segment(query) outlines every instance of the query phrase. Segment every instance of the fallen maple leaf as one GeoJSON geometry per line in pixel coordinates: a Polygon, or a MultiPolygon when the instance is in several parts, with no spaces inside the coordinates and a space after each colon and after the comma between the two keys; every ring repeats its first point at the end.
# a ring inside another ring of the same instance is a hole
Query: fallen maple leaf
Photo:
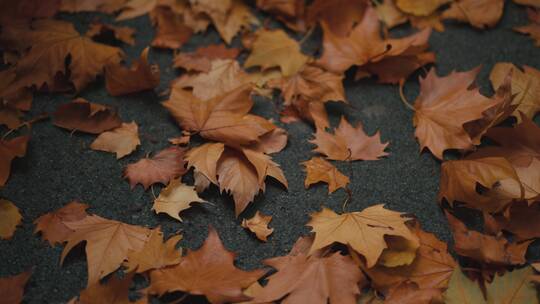
{"type": "Polygon", "coordinates": [[[113,13],[116,11],[120,10],[127,0],[62,0],[60,10],[64,12],[72,13],[85,12],[101,12],[109,14],[113,13]]]}
{"type": "Polygon", "coordinates": [[[92,23],[89,27],[85,34],[88,37],[96,38],[97,37],[111,35],[117,40],[132,46],[135,45],[135,40],[133,36],[135,33],[135,29],[127,26],[117,26],[109,24],[101,23],[92,23]]]}
{"type": "Polygon", "coordinates": [[[140,143],[138,132],[138,125],[134,122],[130,123],[124,123],[119,127],[112,130],[101,133],[92,143],[90,146],[91,149],[101,151],[115,153],[117,160],[133,152],[140,143]]]}
{"type": "Polygon", "coordinates": [[[81,292],[78,301],[75,303],[84,304],[116,303],[120,304],[126,303],[133,303],[130,299],[130,289],[133,279],[134,273],[129,273],[122,278],[114,275],[104,283],[97,282],[88,286],[83,290],[81,292]]]}
{"type": "Polygon", "coordinates": [[[478,284],[470,279],[464,275],[461,269],[457,267],[452,275],[448,288],[444,294],[444,302],[450,304],[473,303],[477,304],[486,303],[484,296],[478,284]]]}
{"type": "Polygon", "coordinates": [[[240,52],[240,50],[236,48],[228,48],[222,44],[216,44],[198,48],[195,52],[187,53],[180,53],[175,55],[173,65],[178,68],[182,68],[191,71],[195,71],[208,73],[212,67],[212,61],[219,59],[233,59],[237,57],[240,52]]]}
{"type": "Polygon", "coordinates": [[[55,211],[47,213],[41,216],[34,221],[35,227],[34,233],[41,233],[44,240],[48,241],[51,246],[65,242],[73,231],[66,226],[63,222],[78,221],[83,219],[87,216],[86,209],[90,207],[89,205],[75,201],[74,201],[55,211]]]}
{"type": "Polygon", "coordinates": [[[521,265],[526,263],[525,255],[529,245],[533,241],[528,241],[520,243],[510,243],[503,237],[496,237],[479,233],[479,232],[468,230],[464,224],[448,212],[446,212],[446,216],[449,222],[452,232],[454,240],[454,248],[457,254],[467,257],[482,263],[502,265],[521,265]]]}
{"type": "Polygon", "coordinates": [[[320,182],[324,182],[328,184],[328,192],[332,193],[340,188],[346,189],[349,182],[350,182],[349,178],[340,172],[337,168],[327,161],[322,158],[318,157],[314,157],[308,161],[300,163],[305,166],[306,176],[304,184],[306,189],[312,184],[320,182]]]}
{"type": "Polygon", "coordinates": [[[526,267],[508,272],[501,276],[495,276],[495,277],[492,283],[486,286],[487,299],[487,303],[519,303],[538,304],[539,300],[537,295],[537,291],[535,287],[530,281],[533,271],[531,267],[526,267]]]}
{"type": "MultiPolygon", "coordinates": [[[[536,47],[540,47],[540,10],[538,9],[534,10],[530,8],[527,11],[528,18],[531,23],[527,25],[523,26],[516,27],[512,28],[517,32],[528,35],[537,42],[535,42],[536,47]]],[[[540,5],[537,6],[540,7],[540,5]]]]}
{"type": "Polygon", "coordinates": [[[268,228],[268,224],[271,220],[273,216],[268,216],[264,215],[258,211],[253,217],[249,219],[243,219],[241,226],[244,228],[248,229],[256,235],[259,240],[266,242],[268,236],[275,230],[272,228],[268,228]]]}
{"type": "Polygon", "coordinates": [[[171,10],[163,6],[159,6],[152,10],[150,15],[152,22],[156,28],[155,36],[151,42],[151,46],[161,48],[168,48],[175,49],[179,48],[190,39],[193,33],[193,30],[185,24],[184,19],[181,15],[176,14],[171,10]]]}
{"type": "Polygon", "coordinates": [[[519,202],[517,203],[513,203],[504,214],[497,215],[493,216],[497,226],[497,230],[504,230],[513,234],[517,241],[529,240],[530,239],[540,238],[540,203],[537,202],[530,205],[525,202],[519,202]]]}
{"type": "Polygon", "coordinates": [[[175,146],[173,146],[160,151],[151,158],[143,158],[135,163],[127,165],[124,171],[124,178],[127,178],[132,190],[138,183],[143,186],[145,190],[151,185],[155,183],[160,183],[166,185],[173,179],[182,175],[186,172],[185,165],[183,158],[185,150],[175,146]]]}
{"type": "Polygon", "coordinates": [[[466,203],[469,207],[491,212],[502,210],[512,199],[492,197],[488,195],[482,195],[476,191],[478,184],[487,189],[492,189],[500,182],[506,180],[511,180],[520,185],[520,180],[515,170],[510,163],[505,158],[499,157],[487,157],[485,158],[479,158],[460,160],[452,160],[444,162],[441,167],[441,174],[438,198],[440,203],[444,198],[451,206],[456,201],[466,203]]]}
{"type": "Polygon", "coordinates": [[[89,215],[81,220],[63,223],[74,232],[69,235],[67,243],[62,252],[61,259],[62,264],[68,253],[79,243],[86,241],[86,253],[88,268],[88,287],[98,282],[101,279],[117,269],[127,257],[129,250],[141,250],[148,239],[151,230],[138,226],[135,226],[116,221],[103,218],[96,215],[89,215]]]}
{"type": "Polygon", "coordinates": [[[414,104],[415,113],[413,122],[416,127],[415,134],[419,141],[421,151],[427,147],[437,159],[443,159],[443,151],[450,149],[468,150],[473,148],[473,142],[470,136],[463,127],[465,123],[481,119],[484,111],[496,105],[497,101],[488,98],[480,94],[478,88],[472,87],[480,68],[465,72],[454,72],[445,77],[438,77],[433,67],[426,77],[420,79],[420,93],[414,104]]]}
{"type": "Polygon", "coordinates": [[[360,291],[359,286],[362,287],[366,282],[362,273],[351,259],[338,253],[334,253],[328,257],[308,256],[301,254],[273,258],[265,260],[264,263],[276,269],[277,273],[271,275],[266,286],[254,293],[254,300],[250,303],[272,303],[281,299],[283,303],[342,304],[355,304],[360,291]]]}
{"type": "Polygon", "coordinates": [[[420,289],[417,284],[408,282],[410,283],[403,283],[392,289],[385,297],[385,303],[415,304],[420,303],[430,304],[433,303],[442,303],[442,295],[440,290],[435,288],[420,289]]]}
{"type": "Polygon", "coordinates": [[[383,251],[387,246],[385,239],[385,235],[399,236],[414,243],[416,248],[419,246],[419,241],[417,236],[413,234],[405,224],[411,218],[403,217],[401,213],[384,209],[382,204],[369,207],[360,212],[345,213],[340,215],[329,209],[325,208],[320,212],[315,213],[311,215],[311,221],[306,225],[312,227],[312,231],[315,232],[315,240],[310,250],[310,254],[335,242],[349,245],[356,251],[364,256],[367,262],[367,267],[373,267],[376,263],[383,251]]]}
{"type": "Polygon", "coordinates": [[[105,65],[120,62],[123,52],[118,48],[94,42],[89,38],[81,35],[77,32],[72,24],[68,22],[49,19],[33,21],[30,26],[24,24],[10,27],[5,29],[0,36],[1,43],[17,51],[23,51],[30,48],[17,63],[15,70],[17,77],[16,82],[22,86],[30,86],[34,85],[40,88],[45,84],[53,85],[57,74],[69,75],[69,79],[73,84],[77,92],[94,80],[97,75],[101,74],[105,65]],[[69,56],[70,60],[66,70],[65,60],[69,56]]]}
{"type": "Polygon", "coordinates": [[[301,52],[299,44],[295,40],[291,38],[282,30],[259,30],[256,34],[251,53],[244,63],[244,67],[248,67],[260,66],[262,70],[268,69],[274,67],[279,67],[283,76],[286,77],[296,74],[308,60],[309,58],[301,52]]]}
{"type": "Polygon", "coordinates": [[[305,12],[306,8],[305,5],[304,0],[257,0],[256,3],[257,8],[268,12],[274,16],[278,20],[284,23],[284,25],[291,29],[295,31],[303,32],[306,30],[305,17],[305,12]]]}
{"type": "Polygon", "coordinates": [[[408,20],[408,16],[396,6],[394,0],[384,0],[375,4],[375,9],[380,20],[390,29],[402,24],[406,23],[408,20]]]}
{"type": "Polygon", "coordinates": [[[348,35],[355,24],[361,21],[369,1],[361,0],[339,0],[335,1],[315,0],[310,5],[307,10],[306,19],[308,24],[313,27],[316,22],[323,22],[328,25],[330,30],[335,34],[342,37],[348,35]]]}
{"type": "Polygon", "coordinates": [[[455,2],[452,2],[450,8],[446,10],[442,13],[442,19],[454,19],[462,22],[466,22],[477,28],[484,29],[484,28],[493,27],[497,24],[502,16],[504,8],[504,0],[460,0],[455,2]]]}
{"type": "Polygon", "coordinates": [[[28,22],[35,18],[51,18],[60,10],[61,0],[45,0],[41,1],[25,0],[16,2],[4,1],[0,2],[0,23],[3,26],[8,26],[11,24],[19,22],[28,22]]]}
{"type": "Polygon", "coordinates": [[[403,11],[410,14],[418,16],[427,16],[431,14],[441,6],[453,0],[429,0],[425,1],[407,0],[396,0],[396,6],[403,11]]]}
{"type": "Polygon", "coordinates": [[[15,158],[19,158],[25,156],[27,150],[28,142],[31,137],[27,135],[23,135],[8,140],[0,139],[0,187],[5,185],[10,175],[11,169],[11,163],[15,158]]]}
{"type": "Polygon", "coordinates": [[[82,98],[77,98],[69,103],[58,106],[52,117],[54,125],[66,129],[74,131],[80,131],[95,134],[99,134],[105,131],[113,129],[121,126],[122,122],[120,118],[115,110],[106,106],[99,104],[90,102],[82,98]]]}
{"type": "Polygon", "coordinates": [[[163,234],[159,228],[157,228],[152,230],[148,240],[140,250],[129,250],[124,265],[127,269],[124,271],[129,273],[134,271],[137,273],[143,273],[155,269],[159,269],[164,267],[178,264],[181,260],[182,256],[182,250],[176,248],[182,237],[181,235],[176,235],[171,237],[164,243],[163,234]]]}
{"type": "Polygon", "coordinates": [[[217,163],[221,156],[225,148],[224,144],[220,143],[207,143],[191,149],[186,153],[185,159],[188,163],[187,167],[189,168],[194,167],[194,171],[195,185],[197,192],[201,192],[209,186],[209,183],[218,184],[217,179],[217,163]]]}
{"type": "Polygon", "coordinates": [[[264,270],[244,271],[235,267],[233,263],[235,258],[235,254],[227,250],[223,245],[215,229],[210,227],[208,236],[202,247],[194,251],[188,251],[187,255],[181,259],[179,264],[157,270],[151,271],[149,293],[153,294],[162,295],[169,292],[180,291],[195,295],[205,295],[208,300],[214,304],[247,300],[250,298],[243,294],[242,290],[248,287],[264,274],[264,270]]]}
{"type": "Polygon", "coordinates": [[[147,47],[142,52],[139,60],[135,61],[129,69],[119,64],[111,64],[106,66],[105,71],[105,79],[107,92],[113,96],[117,96],[134,93],[147,90],[151,90],[155,88],[159,85],[160,76],[159,67],[158,65],[150,65],[148,62],[148,54],[149,48],[147,47]]]}
{"type": "Polygon", "coordinates": [[[6,277],[0,278],[0,303],[5,304],[17,304],[22,303],[24,295],[24,290],[25,286],[30,278],[32,274],[32,270],[29,270],[10,277],[6,277]]]}
{"type": "Polygon", "coordinates": [[[540,111],[540,71],[534,68],[527,66],[523,66],[523,71],[510,63],[501,62],[495,65],[492,70],[489,77],[493,87],[498,88],[503,83],[506,76],[512,69],[512,78],[511,83],[512,91],[512,95],[515,95],[514,104],[519,104],[513,114],[521,122],[521,118],[518,112],[521,112],[531,119],[540,111]]]}
{"type": "Polygon", "coordinates": [[[328,159],[346,161],[363,160],[376,160],[389,154],[384,151],[389,143],[382,143],[380,139],[380,135],[378,131],[372,136],[368,136],[363,130],[362,124],[358,123],[356,128],[349,124],[346,119],[342,116],[339,126],[335,130],[335,134],[332,135],[324,130],[318,129],[315,134],[315,138],[309,141],[318,147],[312,151],[325,155],[328,159]]]}
{"type": "Polygon", "coordinates": [[[21,224],[22,216],[18,208],[11,202],[5,199],[0,199],[0,239],[11,239],[15,233],[16,227],[21,224]]]}
{"type": "Polygon", "coordinates": [[[198,197],[195,187],[183,184],[180,179],[174,179],[163,189],[155,200],[152,209],[157,213],[165,213],[181,222],[182,220],[179,215],[180,212],[189,208],[190,208],[192,203],[204,203],[206,201],[198,197]]]}

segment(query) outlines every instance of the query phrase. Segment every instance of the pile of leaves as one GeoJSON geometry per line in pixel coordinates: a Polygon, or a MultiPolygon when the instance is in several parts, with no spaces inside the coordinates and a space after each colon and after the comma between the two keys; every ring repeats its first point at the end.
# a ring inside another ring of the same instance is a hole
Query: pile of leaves
{"type": "MultiPolygon", "coordinates": [[[[209,203],[198,196],[211,186],[232,197],[237,218],[273,178],[286,189],[288,180],[272,156],[287,147],[288,132],[267,118],[251,113],[254,95],[270,97],[278,91],[283,101],[280,114],[282,123],[302,121],[313,126],[313,156],[300,164],[306,172],[305,187],[326,182],[329,194],[340,189],[351,195],[348,185],[354,180],[336,168],[334,162],[377,161],[390,156],[378,133],[367,135],[360,122],[352,123],[342,116],[338,126],[332,129],[325,105],[329,101],[347,103],[343,85],[346,71],[354,71],[354,81],[373,76],[381,83],[398,85],[404,104],[414,112],[413,124],[420,147],[442,162],[438,202],[447,219],[454,241],[451,254],[446,243],[424,230],[412,215],[386,209],[381,203],[362,210],[337,213],[327,208],[310,215],[311,235],[300,237],[289,254],[264,260],[265,267],[245,272],[234,265],[235,254],[224,247],[215,228],[209,227],[207,240],[196,251],[179,248],[181,233],[166,238],[160,228],[136,226],[88,213],[89,205],[75,200],[34,220],[36,233],[52,246],[64,245],[61,262],[74,247],[84,242],[88,274],[87,287],[69,303],[147,303],[151,297],[173,296],[178,304],[189,295],[201,295],[212,303],[539,303],[540,265],[525,258],[531,243],[540,237],[540,127],[532,121],[540,109],[540,70],[505,62],[497,63],[489,74],[495,93],[491,96],[482,95],[474,83],[481,68],[439,76],[431,64],[436,62],[436,50],[430,50],[429,38],[433,30],[444,31],[444,20],[452,19],[486,31],[497,24],[504,11],[505,0],[370,1],[366,0],[257,0],[254,8],[240,0],[146,0],[42,0],[0,1],[0,40],[5,66],[0,72],[0,123],[7,130],[0,141],[0,187],[8,183],[12,160],[24,157],[31,142],[32,125],[48,119],[59,128],[96,135],[90,149],[116,154],[117,160],[134,152],[141,143],[136,122],[124,122],[114,108],[80,98],[58,106],[55,112],[28,118],[34,92],[76,95],[101,76],[111,97],[156,89],[160,83],[160,68],[147,60],[150,47],[177,50],[194,35],[215,28],[225,43],[201,47],[191,53],[176,51],[172,65],[182,72],[171,84],[163,104],[182,130],[177,137],[168,139],[170,146],[126,166],[121,175],[132,188],[164,185],[151,208],[182,222],[181,213],[196,203],[209,203]],[[78,33],[73,24],[58,17],[59,13],[97,12],[115,15],[118,21],[148,15],[156,31],[152,42],[130,66],[123,65],[124,53],[118,44],[134,45],[134,28],[94,22],[85,33],[78,33]],[[300,33],[306,40],[319,28],[322,32],[320,55],[304,53],[290,33],[300,33]],[[421,67],[427,71],[420,81],[420,91],[414,103],[406,100],[403,92],[406,79],[421,67]],[[457,214],[464,208],[476,210],[483,218],[484,232],[470,230],[457,214]],[[407,22],[418,31],[395,39],[388,30],[407,22]],[[256,11],[288,29],[273,29],[256,17],[256,11]],[[101,35],[115,37],[116,46],[98,42],[101,35]],[[146,286],[134,290],[134,278],[143,276],[146,286]],[[194,185],[187,185],[182,176],[192,173],[194,185]],[[444,157],[447,150],[459,151],[459,157],[444,157]],[[229,47],[234,39],[240,40],[242,48],[229,47]],[[245,60],[236,59],[244,52],[245,60]]],[[[0,303],[21,303],[32,269],[18,275],[0,279],[0,303]]],[[[11,239],[21,221],[20,211],[12,201],[0,199],[0,239],[11,239]]],[[[527,7],[530,24],[514,30],[529,35],[540,45],[540,1],[514,0],[527,7]]],[[[264,243],[275,229],[267,227],[273,216],[258,213],[240,223],[264,243]]]]}

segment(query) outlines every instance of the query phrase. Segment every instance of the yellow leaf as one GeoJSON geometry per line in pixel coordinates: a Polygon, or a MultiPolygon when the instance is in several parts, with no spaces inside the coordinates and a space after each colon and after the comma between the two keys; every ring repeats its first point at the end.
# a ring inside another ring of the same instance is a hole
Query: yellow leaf
{"type": "Polygon", "coordinates": [[[179,178],[171,181],[167,187],[162,190],[158,197],[154,200],[154,204],[152,208],[156,213],[166,213],[170,216],[180,221],[182,221],[179,215],[180,212],[191,207],[191,203],[198,202],[200,203],[207,202],[198,197],[195,187],[183,184],[179,178]]]}

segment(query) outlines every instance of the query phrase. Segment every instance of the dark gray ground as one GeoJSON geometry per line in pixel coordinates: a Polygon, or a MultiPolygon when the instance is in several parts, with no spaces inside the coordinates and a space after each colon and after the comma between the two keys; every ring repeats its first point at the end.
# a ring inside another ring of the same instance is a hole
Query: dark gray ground
{"type": "MultiPolygon", "coordinates": [[[[167,138],[178,135],[180,130],[160,103],[164,98],[150,92],[117,98],[108,96],[102,80],[98,80],[79,95],[89,100],[117,107],[124,121],[137,121],[142,143],[135,153],[119,161],[112,154],[93,151],[88,148],[94,136],[77,133],[72,136],[65,130],[55,127],[48,121],[37,123],[32,130],[32,137],[26,157],[14,161],[11,178],[0,196],[11,200],[21,209],[24,219],[12,240],[0,242],[0,277],[16,274],[34,266],[34,273],[27,288],[26,303],[63,303],[76,295],[86,284],[86,263],[82,249],[70,255],[63,267],[58,266],[62,246],[52,248],[33,233],[33,222],[38,216],[61,207],[72,200],[80,200],[92,206],[89,211],[104,217],[138,225],[153,227],[160,225],[167,234],[183,231],[182,247],[198,248],[206,237],[208,224],[216,227],[226,247],[238,253],[237,266],[247,269],[260,267],[262,259],[286,254],[296,239],[310,230],[305,226],[311,213],[325,206],[340,212],[345,193],[341,190],[329,196],[325,185],[318,185],[306,190],[303,185],[305,175],[299,162],[310,159],[312,146],[307,141],[313,130],[304,123],[285,125],[290,135],[287,148],[273,157],[281,165],[289,181],[290,189],[286,191],[276,183],[268,182],[267,193],[259,195],[241,217],[251,217],[257,210],[273,216],[271,227],[276,228],[268,243],[260,242],[238,224],[242,221],[234,217],[233,203],[229,195],[220,195],[215,187],[201,196],[214,204],[194,207],[182,214],[184,222],[180,223],[166,216],[158,216],[151,211],[152,194],[138,187],[132,192],[127,182],[121,178],[122,170],[127,164],[168,145],[167,138]]],[[[374,80],[352,81],[350,73],[345,81],[347,97],[354,109],[332,104],[329,109],[334,125],[343,113],[354,123],[363,122],[369,134],[381,130],[383,141],[389,141],[389,157],[378,161],[354,162],[351,184],[353,199],[348,206],[348,211],[356,211],[377,203],[386,203],[388,208],[416,214],[425,229],[449,242],[450,236],[446,221],[436,202],[440,164],[428,153],[419,153],[412,123],[412,112],[401,103],[396,86],[376,84],[374,80]]],[[[434,32],[430,40],[431,50],[436,51],[438,75],[445,75],[455,69],[463,71],[483,64],[478,83],[485,94],[492,94],[487,75],[494,63],[504,61],[540,68],[540,51],[529,38],[511,31],[511,27],[527,23],[524,8],[508,3],[502,22],[493,30],[479,31],[465,25],[446,22],[447,30],[442,33],[434,32]]],[[[119,23],[137,28],[137,46],[124,48],[131,62],[151,41],[153,33],[148,16],[119,23]]],[[[177,74],[171,67],[172,52],[152,49],[151,61],[159,64],[162,71],[160,93],[177,74]]],[[[53,111],[57,106],[71,100],[73,96],[51,95],[37,95],[31,115],[53,111]]],[[[194,36],[181,50],[188,51],[207,44],[220,42],[213,28],[207,34],[194,36]]],[[[253,112],[278,121],[278,116],[271,102],[260,97],[253,112]]],[[[76,23],[80,31],[96,18],[95,13],[61,16],[76,23]]],[[[417,74],[406,85],[408,100],[414,100],[418,91],[417,74]]],[[[316,50],[318,38],[316,34],[306,49],[316,50]]],[[[346,163],[335,163],[345,174],[350,173],[346,163]]],[[[398,35],[409,32],[408,26],[397,30],[398,35]]],[[[110,21],[109,17],[100,15],[101,20],[110,21]]]]}

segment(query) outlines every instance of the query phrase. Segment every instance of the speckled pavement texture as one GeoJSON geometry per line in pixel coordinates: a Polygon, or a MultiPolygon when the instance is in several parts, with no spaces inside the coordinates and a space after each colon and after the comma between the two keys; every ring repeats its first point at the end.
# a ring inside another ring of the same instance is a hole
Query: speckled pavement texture
{"type": "MultiPolygon", "coordinates": [[[[201,195],[212,204],[198,205],[182,213],[183,223],[178,222],[164,215],[156,215],[151,209],[153,195],[139,186],[132,191],[121,175],[124,167],[149,153],[157,151],[168,145],[167,139],[180,134],[180,129],[160,103],[166,97],[152,92],[120,97],[109,97],[102,78],[81,92],[80,96],[92,101],[117,107],[123,120],[138,122],[142,144],[135,153],[118,161],[113,154],[89,150],[89,146],[95,136],[70,132],[53,126],[50,121],[39,122],[31,129],[32,137],[26,157],[14,161],[11,177],[5,188],[0,190],[0,196],[13,201],[21,210],[25,219],[11,240],[0,240],[0,276],[13,275],[34,266],[34,272],[26,290],[25,303],[64,303],[77,294],[86,284],[86,264],[83,249],[73,252],[61,268],[59,263],[62,246],[51,247],[33,232],[33,222],[38,216],[61,207],[72,200],[79,200],[90,205],[89,212],[108,218],[138,225],[153,227],[160,225],[167,234],[182,232],[184,238],[180,245],[189,248],[198,248],[205,239],[209,225],[216,227],[226,247],[238,253],[237,265],[245,270],[260,267],[262,259],[286,254],[297,238],[310,232],[306,225],[310,214],[324,206],[340,211],[346,195],[343,189],[327,196],[327,186],[320,184],[304,190],[304,173],[299,163],[311,158],[313,146],[307,142],[314,130],[304,122],[284,125],[289,133],[289,142],[285,150],[275,155],[274,160],[281,165],[289,182],[288,191],[276,183],[268,182],[266,193],[260,194],[239,219],[235,219],[232,200],[228,195],[221,195],[215,186],[201,195]],[[251,217],[258,210],[273,217],[271,225],[275,230],[267,243],[262,243],[240,226],[242,217],[251,217]]],[[[381,85],[372,79],[353,82],[351,72],[345,81],[346,94],[351,106],[332,104],[328,107],[332,123],[336,125],[342,114],[354,123],[362,121],[369,135],[380,129],[383,141],[389,141],[389,157],[376,161],[358,161],[349,165],[343,162],[335,163],[340,170],[351,177],[352,200],[346,209],[356,211],[377,203],[385,203],[387,208],[415,214],[426,230],[432,232],[445,241],[451,240],[446,220],[436,201],[440,163],[428,153],[420,153],[412,122],[413,113],[401,103],[397,86],[381,85]]],[[[447,29],[444,33],[433,32],[430,41],[431,49],[437,53],[437,70],[439,75],[446,75],[453,70],[465,71],[482,64],[479,82],[482,93],[493,94],[487,76],[495,62],[506,61],[540,68],[540,51],[529,38],[512,31],[511,27],[527,23],[525,9],[508,2],[503,18],[496,28],[484,31],[475,30],[467,25],[446,22],[447,29]]],[[[154,34],[148,16],[119,23],[137,28],[136,47],[122,46],[131,62],[150,42],[154,34]]],[[[162,83],[156,92],[163,92],[178,73],[171,66],[173,52],[152,49],[149,61],[160,64],[162,83]]],[[[59,105],[70,101],[74,96],[38,94],[35,98],[31,116],[53,111],[59,105]]],[[[212,28],[208,33],[194,36],[181,50],[188,52],[204,45],[220,42],[219,36],[212,28]]],[[[92,20],[113,21],[110,16],[92,14],[60,15],[76,24],[82,32],[92,20]]],[[[255,113],[279,121],[274,103],[268,99],[256,98],[255,113]]],[[[411,102],[418,94],[418,72],[406,83],[406,95],[411,102]]],[[[308,52],[316,51],[321,33],[316,33],[305,47],[308,52]]],[[[391,32],[399,37],[412,31],[407,26],[391,32]]],[[[537,243],[530,253],[539,257],[537,243]]],[[[184,180],[193,181],[189,174],[184,180]]]]}

